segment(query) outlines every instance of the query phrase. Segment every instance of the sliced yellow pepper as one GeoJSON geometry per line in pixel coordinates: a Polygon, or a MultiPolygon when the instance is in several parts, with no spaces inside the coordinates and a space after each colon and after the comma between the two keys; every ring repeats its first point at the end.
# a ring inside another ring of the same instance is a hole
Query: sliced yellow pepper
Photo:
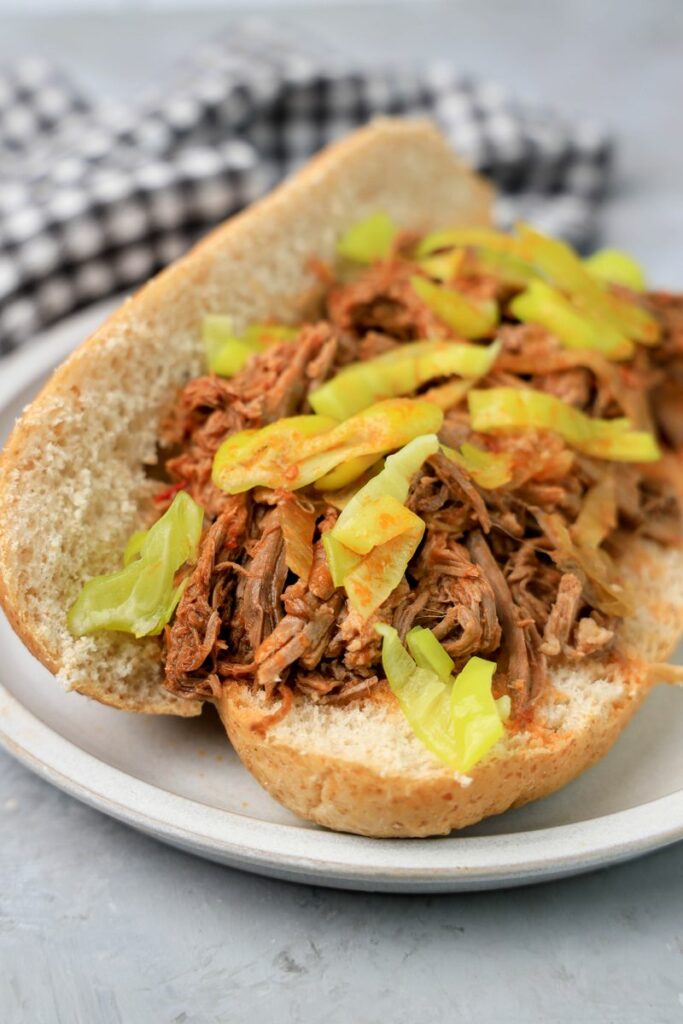
{"type": "Polygon", "coordinates": [[[529,262],[556,286],[564,291],[580,306],[592,316],[608,321],[631,338],[644,344],[655,344],[659,341],[660,331],[658,321],[635,301],[608,291],[590,274],[579,257],[566,243],[543,235],[526,224],[519,224],[517,228],[516,250],[518,255],[529,262]]]}
{"type": "Polygon", "coordinates": [[[419,341],[404,344],[374,359],[354,364],[309,394],[309,402],[316,413],[341,419],[345,419],[381,400],[414,392],[418,387],[432,379],[455,374],[468,378],[477,378],[487,374],[501,350],[498,342],[487,346],[445,341],[419,341]]]}
{"type": "MultiPolygon", "coordinates": [[[[476,264],[484,270],[493,274],[503,283],[513,288],[522,287],[539,278],[533,267],[513,253],[514,240],[509,236],[484,229],[463,229],[462,231],[438,233],[433,236],[434,241],[442,242],[447,238],[458,238],[456,245],[464,247],[437,252],[419,259],[421,269],[432,278],[445,283],[455,280],[462,268],[466,250],[472,250],[476,257],[476,264]]],[[[431,236],[427,236],[428,247],[435,243],[429,241],[431,236]]]]}
{"type": "Polygon", "coordinates": [[[348,549],[335,538],[331,532],[327,530],[322,537],[323,546],[333,582],[336,587],[342,586],[346,577],[362,561],[362,556],[348,549]]]}
{"type": "Polygon", "coordinates": [[[202,334],[209,370],[221,376],[230,377],[241,370],[251,356],[264,350],[271,344],[295,340],[298,335],[298,329],[280,324],[252,324],[240,337],[235,334],[231,318],[223,315],[206,315],[202,323],[202,334]]]}
{"type": "Polygon", "coordinates": [[[366,619],[392,592],[403,577],[407,566],[424,533],[425,523],[404,505],[412,477],[429,455],[438,451],[439,443],[435,434],[415,438],[397,453],[387,458],[384,469],[364,485],[345,506],[333,528],[323,539],[335,585],[344,585],[351,607],[366,619]]]}
{"type": "Polygon", "coordinates": [[[124,567],[128,566],[139,554],[142,546],[148,534],[148,530],[140,530],[134,532],[129,539],[124,550],[123,559],[123,563],[124,567]]]}
{"type": "Polygon", "coordinates": [[[495,275],[503,283],[514,288],[523,287],[538,279],[538,275],[531,265],[509,252],[481,246],[475,247],[476,262],[485,270],[495,275]]]}
{"type": "Polygon", "coordinates": [[[496,667],[495,663],[475,656],[470,659],[454,681],[451,693],[451,717],[456,744],[459,751],[461,770],[465,772],[472,768],[504,734],[501,717],[492,694],[492,680],[496,667]]]}
{"type": "Polygon", "coordinates": [[[175,585],[175,575],[181,567],[196,557],[202,528],[203,510],[182,490],[177,494],[168,510],[148,531],[139,531],[133,535],[126,548],[124,568],[114,573],[95,577],[85,583],[67,615],[68,628],[76,637],[102,630],[127,632],[139,637],[159,634],[170,619],[184,589],[184,584],[175,585]]]}
{"type": "Polygon", "coordinates": [[[257,486],[294,490],[308,485],[324,476],[340,464],[361,456],[379,455],[400,447],[421,434],[439,431],[444,413],[436,406],[423,400],[398,398],[378,403],[340,424],[326,416],[303,416],[284,419],[259,430],[241,432],[227,439],[219,449],[214,459],[212,478],[216,486],[229,493],[238,493],[257,486]]]}
{"type": "Polygon", "coordinates": [[[465,255],[465,249],[458,249],[426,257],[420,261],[420,267],[428,276],[443,283],[451,282],[457,277],[462,265],[465,255]]]}
{"type": "Polygon", "coordinates": [[[387,543],[413,527],[415,516],[405,505],[391,494],[380,494],[365,502],[362,515],[340,518],[333,531],[334,537],[346,547],[359,554],[367,554],[372,548],[387,543]]]}
{"type": "Polygon", "coordinates": [[[457,228],[435,231],[425,236],[416,248],[416,258],[421,259],[441,250],[456,247],[484,247],[492,251],[507,253],[515,253],[515,241],[510,235],[488,228],[457,228]]]}
{"type": "Polygon", "coordinates": [[[594,457],[622,461],[648,462],[660,459],[661,455],[655,436],[648,432],[631,430],[630,420],[624,418],[609,420],[594,418],[587,415],[553,395],[532,389],[501,387],[487,390],[471,390],[468,395],[472,429],[477,432],[486,433],[528,428],[552,431],[560,435],[568,444],[594,457]]]}
{"type": "Polygon", "coordinates": [[[630,255],[617,249],[604,248],[594,253],[584,260],[584,265],[593,276],[604,282],[622,285],[636,292],[644,292],[646,288],[646,281],[643,269],[630,255]]]}
{"type": "Polygon", "coordinates": [[[453,660],[445,649],[430,630],[420,626],[415,626],[406,634],[406,643],[409,651],[416,663],[420,668],[432,670],[444,683],[449,681],[455,665],[453,660]]]}
{"type": "Polygon", "coordinates": [[[360,456],[342,463],[334,469],[313,483],[315,488],[322,491],[336,491],[345,488],[364,474],[373,464],[377,458],[375,454],[367,456],[360,456]]]}
{"type": "Polygon", "coordinates": [[[436,672],[418,665],[401,644],[397,631],[386,623],[378,623],[375,629],[383,637],[382,662],[386,677],[412,730],[427,749],[450,768],[459,772],[467,772],[486,755],[504,733],[501,718],[491,692],[491,680],[496,664],[473,657],[455,680],[443,680],[436,672]]]}
{"type": "Polygon", "coordinates": [[[414,274],[410,280],[414,290],[422,300],[441,320],[462,337],[473,339],[489,336],[500,321],[497,303],[492,300],[477,300],[459,293],[451,288],[446,288],[423,277],[414,274]]]}
{"type": "Polygon", "coordinates": [[[408,496],[411,479],[429,456],[439,451],[439,442],[434,433],[416,437],[394,454],[388,457],[381,472],[367,482],[347,504],[338,519],[332,531],[337,536],[349,521],[364,517],[368,503],[378,498],[389,496],[404,504],[408,496]]]}
{"type": "Polygon", "coordinates": [[[244,430],[229,437],[219,448],[214,458],[212,473],[213,482],[220,488],[230,493],[239,493],[260,485],[276,488],[294,489],[304,485],[299,482],[296,462],[307,440],[321,434],[328,434],[339,424],[329,417],[301,415],[282,419],[261,429],[244,430]]]}
{"type": "Polygon", "coordinates": [[[382,212],[375,212],[351,227],[342,235],[337,244],[337,254],[343,258],[363,264],[368,264],[385,259],[390,255],[392,245],[397,232],[396,226],[388,215],[382,212]]]}
{"type": "Polygon", "coordinates": [[[431,388],[422,394],[421,398],[436,405],[444,411],[452,408],[458,405],[464,399],[468,392],[475,383],[475,379],[465,380],[461,380],[457,379],[431,388]]]}
{"type": "Polygon", "coordinates": [[[425,529],[425,523],[413,512],[408,512],[410,524],[401,535],[372,549],[367,555],[363,556],[359,564],[345,575],[343,583],[350,605],[363,619],[367,619],[391,594],[403,578],[407,567],[421,540],[425,529]]]}
{"type": "Polygon", "coordinates": [[[632,357],[635,350],[633,342],[608,319],[597,320],[577,310],[563,294],[542,281],[538,280],[529,284],[526,291],[516,296],[509,305],[510,312],[521,322],[539,324],[555,335],[567,349],[589,349],[600,352],[611,359],[620,360],[632,357]]]}
{"type": "Polygon", "coordinates": [[[510,452],[489,452],[465,441],[458,451],[442,444],[442,450],[449,458],[467,471],[477,485],[485,489],[496,489],[510,482],[512,475],[513,458],[510,452]]]}

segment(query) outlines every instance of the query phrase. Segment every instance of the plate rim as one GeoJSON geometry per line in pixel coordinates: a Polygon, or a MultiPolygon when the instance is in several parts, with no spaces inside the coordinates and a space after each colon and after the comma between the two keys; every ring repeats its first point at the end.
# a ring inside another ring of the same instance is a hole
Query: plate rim
{"type": "MultiPolygon", "coordinates": [[[[683,789],[631,808],[575,823],[499,835],[379,840],[261,820],[191,800],[134,777],[82,749],[32,713],[0,682],[0,745],[25,766],[71,796],[124,823],[172,845],[243,870],[327,886],[394,891],[459,891],[527,884],[584,872],[651,852],[683,839],[683,789]]],[[[0,410],[47,370],[58,364],[74,347],[74,342],[91,330],[122,300],[116,297],[86,308],[44,331],[33,343],[3,359],[0,380],[0,410]]]]}

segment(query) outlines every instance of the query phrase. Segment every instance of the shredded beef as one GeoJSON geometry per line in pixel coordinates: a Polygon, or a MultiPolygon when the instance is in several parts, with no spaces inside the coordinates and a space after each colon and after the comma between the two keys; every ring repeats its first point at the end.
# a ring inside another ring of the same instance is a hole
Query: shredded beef
{"type": "Polygon", "coordinates": [[[228,498],[221,514],[205,535],[198,560],[177,609],[173,625],[166,628],[165,643],[166,687],[184,697],[216,697],[220,685],[217,673],[217,663],[226,645],[220,636],[224,623],[230,620],[234,604],[235,575],[233,559],[238,555],[246,533],[249,511],[247,497],[241,495],[228,498]]]}
{"type": "Polygon", "coordinates": [[[328,301],[328,308],[331,322],[343,331],[354,332],[362,335],[371,331],[380,331],[400,341],[410,341],[419,338],[435,338],[447,336],[447,330],[436,316],[419,298],[409,282],[413,271],[409,264],[383,263],[372,268],[364,276],[349,284],[335,287],[331,290],[328,301]]]}
{"type": "Polygon", "coordinates": [[[575,574],[567,573],[562,576],[559,584],[555,600],[545,625],[541,650],[547,657],[555,657],[562,653],[564,646],[568,641],[576,620],[582,600],[582,592],[583,588],[581,580],[575,574]]]}
{"type": "Polygon", "coordinates": [[[259,646],[255,655],[257,683],[271,693],[276,683],[280,682],[291,665],[298,660],[304,668],[314,669],[321,659],[328,637],[343,602],[342,594],[334,594],[329,601],[320,603],[310,592],[306,616],[287,614],[259,646]]]}
{"type": "Polygon", "coordinates": [[[237,608],[232,627],[234,634],[247,638],[252,651],[256,651],[264,638],[270,635],[282,616],[280,600],[287,573],[284,544],[276,508],[264,515],[258,540],[250,546],[250,559],[245,563],[237,588],[236,598],[237,608]]]}
{"type": "MultiPolygon", "coordinates": [[[[343,588],[334,587],[321,538],[339,515],[326,494],[311,488],[304,495],[315,521],[313,560],[308,579],[297,579],[287,568],[276,493],[259,487],[249,497],[225,495],[211,483],[212,461],[219,446],[230,434],[310,411],[309,394],[352,361],[372,359],[414,339],[456,336],[420,299],[409,281],[419,267],[410,261],[407,238],[395,244],[391,258],[340,284],[327,280],[326,320],[301,327],[296,342],[277,344],[254,356],[231,381],[208,375],[188,383],[161,429],[161,450],[166,460],[157,473],[172,485],[157,498],[159,513],[181,487],[203,506],[207,520],[197,560],[165,640],[166,687],[184,697],[218,697],[226,680],[239,679],[281,699],[264,730],[287,714],[296,693],[321,704],[361,700],[382,682],[381,640],[375,629],[378,622],[392,623],[403,640],[415,624],[431,629],[460,668],[475,653],[497,661],[496,690],[512,696],[514,718],[528,720],[546,679],[547,663],[601,655],[615,648],[618,617],[601,603],[583,563],[560,550],[562,536],[571,538],[589,490],[606,476],[603,463],[572,451],[555,433],[527,430],[486,437],[472,433],[465,399],[447,410],[438,438],[453,449],[467,442],[510,456],[511,478],[504,486],[486,490],[442,452],[433,455],[411,481],[407,504],[425,523],[424,537],[397,589],[367,620],[350,607],[343,588]]],[[[660,293],[645,299],[663,327],[662,344],[653,348],[638,346],[633,359],[615,364],[598,352],[563,348],[556,337],[538,325],[502,322],[498,334],[503,349],[491,372],[474,386],[535,387],[593,416],[627,416],[638,429],[655,429],[672,445],[683,445],[683,298],[660,293]]],[[[605,567],[637,533],[667,544],[681,539],[681,507],[665,466],[618,464],[614,469],[615,493],[602,544],[595,549],[595,560],[605,567]]],[[[484,273],[469,250],[456,287],[472,298],[497,298],[504,312],[515,289],[484,273]]]]}
{"type": "Polygon", "coordinates": [[[475,652],[488,653],[498,648],[501,638],[501,629],[497,613],[494,594],[489,582],[469,556],[466,549],[447,534],[433,532],[427,538],[414,569],[416,587],[398,606],[395,618],[397,628],[403,637],[412,625],[421,625],[431,629],[452,657],[462,659],[475,652]]]}
{"type": "Polygon", "coordinates": [[[301,329],[296,345],[289,342],[270,347],[264,354],[251,358],[243,370],[229,381],[213,375],[201,377],[190,382],[181,393],[175,410],[162,426],[161,435],[162,443],[171,450],[182,445],[182,452],[168,458],[164,466],[171,480],[180,484],[204,509],[209,518],[215,519],[225,506],[226,495],[211,482],[212,463],[219,446],[230,435],[244,429],[260,426],[297,412],[310,385],[307,370],[320,358],[319,372],[323,372],[323,353],[328,354],[335,343],[330,326],[324,323],[301,329]]]}
{"type": "Polygon", "coordinates": [[[484,532],[489,532],[491,525],[487,509],[484,501],[468,474],[455,463],[440,452],[430,457],[429,462],[439,477],[447,486],[453,497],[465,504],[470,506],[473,517],[480,525],[484,532]]]}
{"type": "Polygon", "coordinates": [[[519,714],[527,708],[533,692],[542,685],[545,668],[537,639],[538,635],[532,622],[525,629],[505,578],[482,533],[476,529],[469,535],[467,545],[472,558],[482,571],[493,591],[496,610],[502,629],[507,679],[507,683],[519,714]]]}

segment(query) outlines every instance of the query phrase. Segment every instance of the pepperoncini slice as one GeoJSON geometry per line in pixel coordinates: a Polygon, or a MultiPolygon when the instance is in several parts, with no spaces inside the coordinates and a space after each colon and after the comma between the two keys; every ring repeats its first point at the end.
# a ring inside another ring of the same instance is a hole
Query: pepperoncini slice
{"type": "Polygon", "coordinates": [[[402,504],[407,500],[411,478],[420,468],[426,459],[440,449],[438,439],[433,433],[414,438],[400,450],[387,458],[383,469],[363,486],[346,505],[331,532],[336,535],[352,520],[363,517],[368,503],[375,499],[390,496],[402,504]]]}
{"type": "Polygon", "coordinates": [[[521,258],[526,260],[556,286],[568,294],[572,300],[591,316],[610,322],[629,337],[643,344],[656,344],[661,336],[658,322],[633,299],[617,295],[602,287],[599,281],[590,274],[577,254],[564,242],[544,235],[524,223],[517,226],[516,252],[521,258]]]}
{"type": "Polygon", "coordinates": [[[605,248],[594,253],[583,261],[590,274],[605,283],[622,285],[636,292],[644,292],[646,288],[646,281],[643,269],[630,255],[617,249],[605,248]]]}
{"type": "Polygon", "coordinates": [[[138,637],[158,634],[170,619],[184,589],[184,584],[175,585],[175,575],[182,566],[196,557],[202,526],[203,510],[182,490],[177,494],[168,510],[150,529],[133,535],[126,550],[127,563],[123,569],[110,574],[95,577],[85,583],[67,615],[67,624],[73,635],[80,636],[103,630],[128,632],[138,637]]]}
{"type": "Polygon", "coordinates": [[[345,518],[334,527],[334,535],[337,540],[356,553],[365,555],[375,547],[389,542],[409,529],[413,527],[415,516],[400,500],[389,494],[375,496],[363,504],[363,514],[345,518]]]}
{"type": "Polygon", "coordinates": [[[397,233],[397,229],[390,217],[382,212],[375,212],[351,227],[342,235],[337,244],[337,254],[343,258],[359,263],[368,264],[385,259],[390,255],[392,244],[397,233]]]}
{"type": "Polygon", "coordinates": [[[399,451],[386,459],[384,469],[364,485],[345,506],[332,530],[324,535],[323,541],[335,585],[344,585],[351,607],[366,619],[392,592],[403,577],[407,566],[422,538],[425,527],[423,520],[404,506],[411,478],[429,455],[438,451],[439,443],[435,434],[415,438],[399,451]]]}
{"type": "Polygon", "coordinates": [[[451,693],[451,721],[460,758],[461,770],[466,772],[482,759],[489,750],[504,734],[500,713],[493,697],[491,684],[496,667],[495,663],[475,656],[470,659],[454,681],[451,693]]]}
{"type": "Polygon", "coordinates": [[[442,450],[449,458],[467,471],[477,485],[485,489],[496,489],[510,482],[512,478],[513,456],[507,452],[490,452],[465,441],[458,451],[442,444],[442,450]]]}
{"type": "Polygon", "coordinates": [[[457,247],[483,247],[491,251],[507,253],[515,253],[515,241],[510,235],[488,228],[457,228],[437,231],[428,234],[421,240],[416,249],[416,258],[421,259],[441,250],[457,247]]]}
{"type": "Polygon", "coordinates": [[[123,563],[124,567],[128,566],[139,554],[143,543],[147,536],[148,530],[138,530],[131,535],[124,550],[123,559],[123,563]]]}
{"type": "Polygon", "coordinates": [[[327,531],[322,536],[322,541],[333,582],[336,587],[342,586],[346,577],[362,560],[362,556],[347,548],[333,536],[331,532],[327,531]]]}
{"type": "Polygon", "coordinates": [[[298,334],[298,329],[281,324],[253,324],[240,336],[235,334],[231,318],[223,315],[206,315],[202,323],[202,334],[209,370],[221,376],[231,377],[241,370],[252,355],[263,351],[271,344],[295,340],[298,334]]]}
{"type": "Polygon", "coordinates": [[[436,405],[444,411],[459,405],[475,382],[474,379],[466,380],[458,380],[450,381],[442,385],[438,385],[421,394],[421,398],[436,405]]]}
{"type": "Polygon", "coordinates": [[[401,644],[397,631],[386,623],[378,623],[374,629],[383,637],[382,660],[385,675],[413,732],[426,748],[450,768],[459,772],[466,772],[485,756],[504,733],[500,715],[491,693],[491,680],[496,664],[473,657],[455,680],[445,680],[429,668],[419,666],[401,644]]]}
{"type": "Polygon", "coordinates": [[[420,261],[420,268],[430,277],[443,283],[453,281],[457,276],[462,266],[465,255],[465,249],[455,249],[450,251],[426,257],[420,261]]]}
{"type": "Polygon", "coordinates": [[[432,379],[457,374],[466,378],[476,378],[486,375],[500,352],[500,346],[497,342],[487,346],[445,341],[418,341],[404,344],[376,358],[350,366],[309,394],[310,404],[316,413],[341,419],[345,419],[381,400],[414,392],[418,387],[432,379]]]}
{"type": "Polygon", "coordinates": [[[487,271],[493,274],[504,284],[514,288],[522,288],[534,281],[538,280],[538,275],[531,265],[513,254],[508,252],[477,245],[474,249],[477,264],[487,271]]]}
{"type": "Polygon", "coordinates": [[[359,564],[345,575],[343,583],[350,605],[363,619],[367,619],[390,595],[403,579],[406,569],[424,534],[425,524],[415,513],[405,510],[409,521],[403,533],[389,541],[373,548],[367,555],[363,556],[359,564]]]}
{"type": "Polygon", "coordinates": [[[443,421],[443,413],[436,405],[416,399],[394,399],[375,404],[340,424],[326,416],[302,416],[281,420],[257,431],[243,431],[227,439],[219,449],[214,459],[212,478],[216,486],[229,493],[238,493],[257,486],[293,490],[306,486],[323,477],[340,464],[361,456],[379,455],[401,447],[417,436],[438,431],[443,421]]]}
{"type": "Polygon", "coordinates": [[[541,280],[530,283],[526,291],[516,296],[509,305],[510,312],[522,322],[539,324],[555,335],[567,349],[589,349],[600,352],[614,361],[630,358],[636,350],[633,342],[608,320],[597,320],[577,310],[565,296],[541,280]]]}
{"type": "Polygon", "coordinates": [[[454,662],[446,650],[431,631],[421,626],[415,626],[406,634],[406,643],[411,654],[417,665],[421,668],[430,670],[436,673],[443,682],[448,682],[455,666],[454,662]]]}
{"type": "Polygon", "coordinates": [[[468,396],[472,430],[485,433],[528,428],[553,431],[561,436],[567,443],[591,456],[619,461],[650,462],[660,458],[661,454],[655,436],[649,432],[632,430],[630,421],[624,418],[608,420],[591,417],[551,394],[530,389],[501,387],[487,390],[471,390],[468,396]]]}
{"type": "Polygon", "coordinates": [[[445,323],[461,337],[473,339],[489,336],[498,324],[499,318],[498,307],[496,301],[474,299],[459,293],[451,288],[444,287],[418,275],[414,275],[410,279],[413,289],[427,306],[445,323]]]}
{"type": "Polygon", "coordinates": [[[368,456],[360,456],[342,463],[334,469],[316,481],[314,485],[316,489],[323,491],[336,491],[345,488],[364,474],[373,464],[376,460],[376,455],[372,454],[368,456]]]}
{"type": "Polygon", "coordinates": [[[328,434],[339,424],[331,417],[302,415],[281,419],[263,428],[245,430],[229,436],[219,448],[214,458],[212,473],[213,482],[220,488],[232,494],[248,490],[257,486],[262,486],[292,490],[305,485],[300,482],[297,461],[306,444],[310,439],[322,434],[328,434]]]}

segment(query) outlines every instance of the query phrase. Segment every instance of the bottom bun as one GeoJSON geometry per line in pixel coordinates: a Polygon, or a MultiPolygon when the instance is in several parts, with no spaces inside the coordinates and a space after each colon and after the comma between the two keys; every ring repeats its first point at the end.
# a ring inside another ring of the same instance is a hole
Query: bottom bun
{"type": "Polygon", "coordinates": [[[289,714],[263,735],[262,724],[279,706],[267,703],[262,693],[240,683],[231,684],[217,706],[233,746],[246,767],[273,797],[299,816],[333,829],[374,837],[420,837],[445,834],[556,791],[606,754],[653,685],[650,663],[664,660],[673,648],[683,625],[683,553],[676,549],[665,550],[652,544],[635,542],[621,565],[625,576],[633,583],[639,606],[636,615],[620,626],[618,654],[609,659],[591,659],[554,666],[549,684],[537,706],[532,729],[511,730],[471,772],[468,778],[458,777],[434,757],[414,736],[386,682],[365,699],[344,706],[317,704],[308,697],[297,696],[289,714]]]}

